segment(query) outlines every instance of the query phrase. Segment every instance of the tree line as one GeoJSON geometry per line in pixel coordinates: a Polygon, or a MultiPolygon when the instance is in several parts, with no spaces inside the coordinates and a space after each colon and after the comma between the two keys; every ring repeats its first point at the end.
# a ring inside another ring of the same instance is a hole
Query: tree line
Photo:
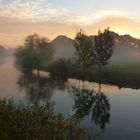
{"type": "Polygon", "coordinates": [[[94,40],[94,44],[93,42],[86,34],[85,35],[81,29],[76,35],[76,36],[74,40],[74,46],[76,51],[75,52],[76,59],[75,59],[77,63],[83,70],[91,65],[97,64],[100,67],[106,65],[110,62],[110,59],[113,53],[114,40],[112,36],[110,30],[109,32],[109,27],[102,32],[99,29],[98,35],[95,35],[94,40]]]}
{"type": "MultiPolygon", "coordinates": [[[[38,77],[39,75],[39,71],[42,70],[47,70],[51,72],[57,71],[57,66],[60,66],[61,63],[61,73],[66,67],[64,66],[72,64],[74,70],[74,67],[76,67],[80,70],[84,70],[92,65],[98,65],[99,71],[100,72],[102,66],[107,65],[110,61],[110,59],[113,53],[114,40],[109,29],[109,27],[102,32],[99,30],[98,34],[94,36],[94,41],[90,39],[90,37],[83,32],[85,31],[80,30],[76,35],[74,39],[75,56],[72,60],[68,60],[66,61],[61,59],[56,61],[56,62],[53,61],[53,57],[55,52],[54,48],[52,47],[49,39],[44,37],[40,37],[40,36],[36,34],[30,35],[25,38],[24,45],[19,47],[16,51],[15,55],[16,59],[16,63],[20,70],[24,72],[28,71],[32,72],[35,68],[38,72],[38,77]],[[52,63],[54,64],[52,67],[52,63]]],[[[67,68],[65,72],[68,71],[68,66],[67,66],[67,68]]]]}

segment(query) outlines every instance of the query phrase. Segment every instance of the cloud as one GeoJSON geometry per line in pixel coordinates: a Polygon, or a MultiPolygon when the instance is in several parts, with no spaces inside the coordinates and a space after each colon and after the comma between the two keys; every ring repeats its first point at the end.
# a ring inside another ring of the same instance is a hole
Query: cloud
{"type": "Polygon", "coordinates": [[[82,26],[70,24],[69,25],[64,23],[50,22],[41,21],[35,22],[26,22],[22,20],[18,20],[11,18],[0,18],[0,44],[5,46],[8,47],[15,47],[19,45],[22,45],[25,37],[30,34],[36,33],[42,36],[45,36],[52,40],[53,39],[57,36],[60,35],[65,35],[69,37],[74,38],[77,30],[78,32],[81,27],[85,32],[86,34],[91,35],[97,34],[99,29],[103,30],[107,27],[110,27],[111,30],[119,33],[120,34],[129,34],[137,38],[140,38],[140,22],[126,18],[122,18],[116,17],[114,18],[110,18],[104,19],[90,25],[82,25],[82,26]]]}
{"type": "Polygon", "coordinates": [[[12,0],[12,2],[6,3],[5,4],[5,0],[0,0],[0,44],[10,47],[14,47],[23,43],[24,38],[28,35],[36,32],[40,35],[46,36],[52,39],[61,34],[69,36],[73,38],[75,36],[75,32],[81,28],[86,31],[86,33],[90,35],[98,33],[98,29],[104,30],[103,29],[109,26],[111,29],[119,33],[124,34],[126,33],[132,35],[132,36],[140,38],[140,22],[133,19],[137,19],[136,14],[123,11],[111,10],[105,10],[95,11],[90,14],[86,15],[86,12],[83,16],[81,13],[74,12],[69,9],[64,7],[64,8],[57,7],[53,5],[46,0],[12,0]]]}
{"type": "MultiPolygon", "coordinates": [[[[41,12],[40,9],[42,9],[45,4],[46,6],[46,1],[44,0],[39,0],[25,1],[17,0],[13,0],[11,3],[7,4],[1,4],[0,7],[0,15],[6,17],[10,17],[20,19],[31,20],[39,16],[40,12],[41,12]]],[[[48,4],[46,8],[48,9],[48,4]]]]}
{"type": "Polygon", "coordinates": [[[111,10],[101,10],[103,11],[99,11],[94,15],[96,19],[99,19],[111,17],[130,17],[135,16],[131,13],[126,12],[128,13],[124,12],[126,11],[111,10]]]}
{"type": "Polygon", "coordinates": [[[79,13],[74,12],[70,10],[67,8],[61,8],[55,7],[51,4],[49,3],[45,0],[13,0],[13,1],[7,4],[3,4],[1,1],[0,8],[0,17],[6,17],[15,18],[19,20],[24,20],[30,22],[49,21],[53,22],[69,24],[86,25],[92,24],[104,18],[111,17],[109,16],[115,17],[113,16],[118,17],[122,16],[125,17],[133,17],[135,16],[130,13],[126,13],[123,11],[107,10],[101,11],[97,11],[93,13],[95,14],[86,15],[82,15],[79,13]]]}

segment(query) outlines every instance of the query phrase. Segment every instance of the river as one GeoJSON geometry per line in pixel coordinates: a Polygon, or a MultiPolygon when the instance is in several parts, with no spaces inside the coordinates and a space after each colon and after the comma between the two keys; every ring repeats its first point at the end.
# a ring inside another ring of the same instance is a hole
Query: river
{"type": "Polygon", "coordinates": [[[10,56],[4,59],[3,63],[0,63],[0,96],[3,100],[3,98],[13,98],[17,102],[21,101],[26,104],[29,103],[37,105],[43,103],[47,100],[51,100],[55,102],[55,108],[54,106],[55,113],[60,113],[66,116],[69,114],[75,113],[77,111],[81,116],[81,122],[77,125],[88,129],[88,133],[97,140],[138,140],[140,137],[140,90],[136,90],[128,88],[123,88],[119,89],[117,86],[105,85],[101,84],[101,96],[96,98],[102,98],[101,100],[102,104],[97,102],[93,106],[90,96],[92,97],[93,95],[88,96],[88,90],[98,92],[98,84],[94,83],[84,82],[84,86],[82,81],[80,81],[73,79],[69,79],[64,83],[54,81],[54,83],[50,82],[43,84],[41,84],[39,88],[34,82],[27,82],[28,80],[21,73],[21,72],[16,69],[14,65],[14,57],[10,56]],[[106,109],[106,114],[100,114],[100,110],[105,107],[106,109]],[[83,86],[86,90],[82,91],[83,86]],[[89,103],[91,105],[86,105],[89,103]]]}

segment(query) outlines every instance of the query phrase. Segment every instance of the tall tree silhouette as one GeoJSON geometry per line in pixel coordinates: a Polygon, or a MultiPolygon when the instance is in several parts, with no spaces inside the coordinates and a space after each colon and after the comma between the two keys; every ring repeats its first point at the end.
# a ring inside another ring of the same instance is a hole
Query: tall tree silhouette
{"type": "Polygon", "coordinates": [[[94,59],[93,59],[95,64],[98,64],[100,66],[106,65],[111,61],[109,61],[113,53],[114,40],[109,29],[109,26],[108,28],[103,31],[105,32],[101,32],[100,29],[97,36],[95,36],[95,42],[94,51],[93,53],[94,59]]]}
{"type": "Polygon", "coordinates": [[[77,33],[75,38],[74,41],[74,46],[76,50],[75,54],[76,56],[76,61],[79,66],[84,69],[90,65],[91,63],[91,58],[90,60],[91,56],[91,52],[93,48],[93,46],[92,42],[87,35],[84,34],[82,30],[79,30],[81,31],[77,33]]]}
{"type": "Polygon", "coordinates": [[[110,32],[109,27],[102,32],[99,29],[98,35],[95,36],[95,42],[93,51],[91,55],[93,56],[92,59],[93,64],[97,64],[98,66],[99,82],[99,87],[100,89],[101,77],[101,70],[102,66],[109,64],[110,60],[110,59],[113,54],[114,39],[110,32]]]}

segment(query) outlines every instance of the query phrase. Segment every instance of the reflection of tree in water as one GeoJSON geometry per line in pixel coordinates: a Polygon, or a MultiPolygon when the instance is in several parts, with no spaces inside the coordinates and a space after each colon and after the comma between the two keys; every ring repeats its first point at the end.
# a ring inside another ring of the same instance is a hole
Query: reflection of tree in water
{"type": "Polygon", "coordinates": [[[110,115],[110,111],[109,113],[110,109],[110,106],[109,101],[105,94],[103,93],[97,93],[95,96],[95,101],[93,105],[92,112],[92,121],[94,121],[96,125],[97,125],[101,126],[99,127],[103,129],[106,127],[106,123],[109,123],[110,115]]]}
{"type": "Polygon", "coordinates": [[[72,93],[73,91],[74,95],[75,105],[73,107],[73,111],[74,111],[76,116],[80,119],[83,119],[90,114],[91,111],[92,115],[92,121],[94,121],[94,123],[102,129],[104,130],[106,126],[106,123],[109,123],[110,115],[110,106],[109,101],[105,94],[100,91],[97,93],[93,90],[83,89],[73,88],[72,93]]]}
{"type": "Polygon", "coordinates": [[[25,89],[25,91],[27,95],[28,100],[32,103],[37,105],[38,104],[42,101],[45,102],[46,100],[50,100],[51,97],[53,93],[53,90],[57,88],[60,89],[64,89],[64,83],[62,82],[54,81],[51,79],[50,79],[39,77],[34,76],[32,73],[23,73],[25,74],[21,74],[19,78],[17,84],[18,82],[18,84],[21,89],[25,89]]]}
{"type": "Polygon", "coordinates": [[[73,111],[74,110],[77,117],[79,118],[83,118],[91,112],[91,109],[95,99],[93,95],[93,92],[91,90],[81,89],[81,90],[76,88],[76,89],[73,90],[74,94],[75,92],[74,96],[75,104],[73,107],[73,111]]]}

